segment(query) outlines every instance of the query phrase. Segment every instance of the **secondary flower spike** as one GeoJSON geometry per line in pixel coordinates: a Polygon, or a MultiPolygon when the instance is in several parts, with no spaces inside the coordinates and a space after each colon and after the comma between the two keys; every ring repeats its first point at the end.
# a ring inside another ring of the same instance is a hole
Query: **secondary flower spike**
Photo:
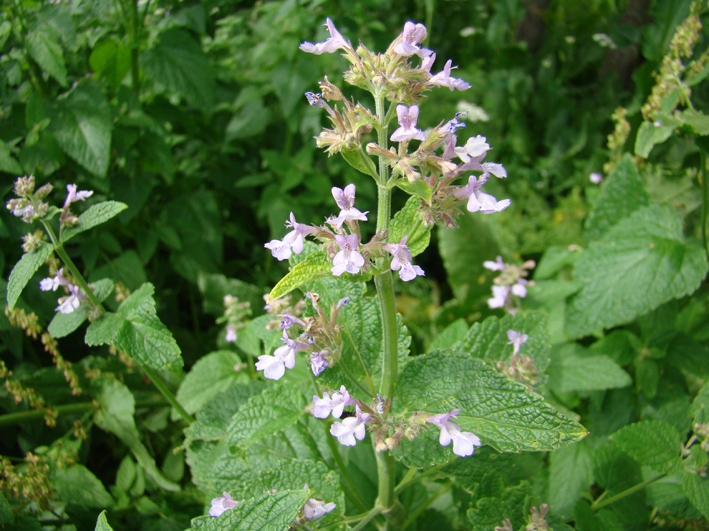
{"type": "Polygon", "coordinates": [[[302,51],[319,55],[323,53],[333,53],[340,49],[345,49],[350,47],[349,43],[343,37],[336,28],[330,18],[327,18],[325,24],[331,36],[324,42],[314,44],[306,41],[302,43],[299,47],[302,51]]]}
{"type": "Polygon", "coordinates": [[[439,441],[442,446],[448,446],[452,440],[454,454],[464,457],[473,455],[475,447],[481,446],[481,440],[471,432],[462,432],[459,425],[450,419],[455,417],[460,411],[460,409],[455,409],[447,413],[431,416],[425,420],[441,429],[439,441]]]}

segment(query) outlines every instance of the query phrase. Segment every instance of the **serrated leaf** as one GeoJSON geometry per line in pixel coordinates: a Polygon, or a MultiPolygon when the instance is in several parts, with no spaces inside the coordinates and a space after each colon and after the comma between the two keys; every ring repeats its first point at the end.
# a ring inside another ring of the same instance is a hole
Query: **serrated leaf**
{"type": "Polygon", "coordinates": [[[523,483],[505,491],[500,498],[485,498],[475,501],[475,505],[468,510],[467,515],[471,531],[489,531],[500,525],[505,518],[510,519],[514,529],[519,529],[525,522],[534,497],[534,491],[528,482],[523,483]]]}
{"type": "Polygon", "coordinates": [[[227,440],[230,445],[245,449],[257,442],[296,423],[304,415],[304,399],[302,395],[296,388],[283,384],[268,387],[260,394],[252,397],[239,410],[232,420],[227,429],[227,440]]]}
{"type": "Polygon", "coordinates": [[[287,531],[300,512],[311,495],[310,490],[304,489],[293,491],[284,491],[273,494],[268,494],[244,501],[232,509],[215,518],[209,517],[201,517],[191,520],[192,530],[207,531],[251,531],[259,529],[277,531],[287,531]]]}
{"type": "Polygon", "coordinates": [[[664,115],[654,122],[650,122],[644,121],[640,126],[637,134],[635,146],[635,154],[644,158],[647,158],[655,145],[660,144],[664,142],[671,137],[674,131],[682,123],[677,120],[668,116],[664,115]],[[656,121],[659,125],[655,125],[656,121]]]}
{"type": "Polygon", "coordinates": [[[395,185],[410,195],[418,197],[429,203],[432,197],[432,189],[427,183],[422,180],[417,180],[412,183],[407,180],[398,180],[395,185]]]}
{"type": "Polygon", "coordinates": [[[34,275],[38,269],[42,266],[53,251],[53,245],[42,243],[40,247],[29,253],[25,253],[15,266],[12,271],[8,280],[7,289],[7,303],[10,310],[13,309],[21,293],[29,281],[34,275]]]}
{"type": "Polygon", "coordinates": [[[118,87],[129,72],[130,68],[130,48],[124,46],[113,37],[108,37],[95,46],[89,58],[89,63],[92,69],[104,79],[107,83],[113,87],[118,87]]]}
{"type": "Polygon", "coordinates": [[[62,244],[66,242],[77,234],[104,223],[117,215],[128,207],[125,203],[114,201],[106,201],[93,205],[78,217],[78,222],[77,224],[63,230],[61,234],[61,238],[62,244]]]}
{"type": "Polygon", "coordinates": [[[53,77],[63,86],[67,87],[67,72],[62,49],[54,32],[37,27],[32,29],[27,35],[25,41],[25,46],[29,54],[43,70],[53,77]]]}
{"type": "MultiPolygon", "coordinates": [[[[91,310],[88,305],[81,305],[68,315],[57,311],[46,329],[55,339],[67,336],[77,329],[88,317],[91,310]]],[[[111,279],[103,279],[90,284],[99,302],[103,302],[110,294],[113,290],[114,284],[111,279]]]]}
{"type": "Polygon", "coordinates": [[[369,156],[360,149],[355,149],[351,150],[342,148],[341,153],[343,157],[352,167],[365,174],[372,176],[375,180],[379,179],[375,163],[369,156]]]}
{"type": "Polygon", "coordinates": [[[434,338],[430,346],[430,350],[451,348],[456,347],[458,343],[464,340],[468,333],[469,329],[467,322],[462,317],[449,325],[439,334],[434,338]]]}
{"type": "Polygon", "coordinates": [[[662,473],[670,472],[681,465],[681,451],[682,441],[679,432],[671,424],[653,419],[652,421],[643,421],[626,426],[611,435],[610,439],[621,449],[640,463],[662,473]]]}
{"type": "Polygon", "coordinates": [[[563,393],[572,392],[584,392],[626,387],[632,384],[632,379],[615,361],[604,355],[590,354],[580,345],[572,343],[555,350],[553,357],[554,361],[549,368],[549,386],[563,393]]]}
{"type": "Polygon", "coordinates": [[[702,112],[695,109],[687,109],[679,113],[680,118],[686,125],[690,127],[693,134],[702,136],[709,135],[709,116],[708,116],[702,112]]]}
{"type": "Polygon", "coordinates": [[[109,524],[107,519],[105,510],[100,513],[97,519],[96,525],[94,531],[113,531],[113,528],[109,524]]]}
{"type": "Polygon", "coordinates": [[[408,198],[406,205],[398,212],[394,216],[390,224],[388,240],[391,243],[399,243],[404,236],[408,237],[406,243],[413,257],[426,250],[430,242],[430,235],[432,227],[426,227],[421,218],[418,211],[418,205],[419,201],[416,197],[408,198]]]}
{"type": "MultiPolygon", "coordinates": [[[[443,352],[435,352],[422,356],[414,357],[404,368],[400,377],[396,403],[410,412],[420,410],[429,413],[441,413],[459,409],[458,422],[463,431],[471,431],[480,438],[482,442],[500,451],[540,451],[557,449],[582,439],[588,433],[581,425],[560,414],[538,395],[528,391],[524,385],[513,382],[484,362],[464,354],[450,354],[443,352]]],[[[416,463],[419,467],[426,464],[416,463]]]]}
{"type": "Polygon", "coordinates": [[[288,274],[279,281],[271,291],[268,297],[268,302],[281,298],[304,284],[323,277],[331,275],[331,268],[332,266],[325,253],[321,251],[317,251],[307,256],[304,260],[292,267],[288,274]]]}
{"type": "Polygon", "coordinates": [[[128,297],[121,305],[116,313],[107,313],[91,323],[87,331],[85,341],[92,346],[109,343],[143,364],[158,370],[166,369],[175,370],[183,365],[180,349],[172,335],[157,316],[153,297],[154,285],[146,283],[128,297]]]}
{"type": "MultiPolygon", "coordinates": [[[[693,401],[689,413],[692,416],[693,424],[705,424],[709,423],[709,381],[702,386],[702,387],[693,401]]],[[[704,349],[704,355],[706,355],[706,349],[704,349]]]]}
{"type": "MultiPolygon", "coordinates": [[[[630,155],[625,155],[608,177],[595,200],[584,225],[586,237],[590,240],[597,240],[613,226],[639,208],[649,205],[649,197],[643,185],[634,162],[630,155]]],[[[534,277],[540,272],[538,267],[534,277]]],[[[577,258],[580,253],[573,253],[577,258]]],[[[569,255],[569,251],[564,251],[569,255]]]]}
{"type": "Polygon", "coordinates": [[[600,241],[594,242],[583,252],[576,265],[575,281],[582,285],[581,291],[572,297],[567,307],[566,330],[570,338],[582,337],[600,328],[607,328],[627,322],[651,310],[672,299],[690,294],[699,287],[707,272],[707,259],[701,246],[684,242],[682,234],[682,222],[670,208],[654,205],[641,208],[609,230],[600,241]]]}
{"type": "Polygon", "coordinates": [[[550,453],[549,494],[549,503],[557,514],[571,515],[576,502],[580,499],[581,494],[586,491],[593,483],[592,452],[585,440],[550,453]]]}
{"type": "Polygon", "coordinates": [[[179,403],[191,414],[198,411],[217,394],[244,380],[249,380],[248,375],[234,369],[240,365],[240,359],[236,353],[226,350],[220,350],[208,354],[197,361],[180,385],[176,397],[179,403]]]}
{"type": "Polygon", "coordinates": [[[208,61],[200,45],[188,32],[175,28],[162,32],[155,46],[141,54],[141,64],[146,76],[159,86],[164,85],[167,89],[183,96],[194,106],[207,109],[213,100],[214,84],[214,77],[208,61]]]}
{"type": "Polygon", "coordinates": [[[75,464],[68,468],[58,471],[56,475],[51,481],[52,486],[56,491],[60,498],[66,503],[71,503],[87,507],[98,508],[112,507],[114,503],[113,499],[99,479],[83,465],[75,464]]]}
{"type": "Polygon", "coordinates": [[[682,489],[689,499],[693,506],[699,510],[706,518],[709,518],[709,479],[700,477],[692,473],[684,471],[681,476],[682,489]]]}

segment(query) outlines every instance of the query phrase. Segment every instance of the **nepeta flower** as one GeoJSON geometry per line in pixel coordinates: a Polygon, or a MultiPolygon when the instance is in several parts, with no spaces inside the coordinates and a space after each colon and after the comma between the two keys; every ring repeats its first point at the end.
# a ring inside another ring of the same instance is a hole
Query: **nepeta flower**
{"type": "Polygon", "coordinates": [[[357,440],[362,440],[365,435],[365,425],[372,417],[366,413],[362,413],[358,405],[356,405],[356,416],[346,418],[341,422],[334,423],[331,427],[330,432],[333,436],[337,437],[340,444],[347,446],[354,446],[357,440]]]}
{"type": "Polygon", "coordinates": [[[328,220],[328,223],[340,229],[344,222],[359,221],[367,221],[366,215],[368,211],[363,213],[354,207],[356,189],[354,184],[348,184],[343,191],[338,187],[332,187],[332,194],[338,206],[341,210],[338,217],[328,220]]]}
{"type": "Polygon", "coordinates": [[[336,504],[332,502],[326,503],[321,499],[317,498],[310,498],[306,503],[303,509],[305,518],[310,520],[319,518],[332,511],[336,508],[336,504]]]}
{"type": "Polygon", "coordinates": [[[291,211],[290,220],[285,223],[287,228],[291,228],[294,230],[285,235],[282,241],[275,239],[263,245],[272,251],[272,255],[280,261],[290,258],[292,252],[299,254],[303,251],[304,245],[304,240],[305,236],[315,233],[319,229],[303,224],[297,223],[293,214],[291,211]]]}
{"type": "Polygon", "coordinates": [[[399,272],[400,279],[404,281],[409,281],[413,279],[417,276],[425,276],[424,272],[419,266],[415,266],[411,264],[412,255],[406,243],[408,236],[404,236],[399,244],[386,244],[382,247],[394,256],[391,263],[391,270],[399,272]]]}
{"type": "Polygon", "coordinates": [[[495,262],[489,261],[484,261],[482,266],[488,269],[494,271],[504,271],[505,265],[503,261],[501,256],[498,256],[495,262]]]}
{"type": "Polygon", "coordinates": [[[264,370],[264,377],[275,380],[281,379],[285,372],[285,368],[292,369],[295,364],[295,352],[310,348],[309,344],[295,340],[291,340],[284,329],[282,340],[285,344],[274,351],[274,355],[265,355],[259,356],[256,366],[256,370],[264,370]]]}
{"type": "Polygon", "coordinates": [[[513,344],[513,356],[516,356],[521,348],[528,339],[529,336],[526,334],[512,330],[508,330],[507,334],[509,341],[507,344],[513,344]]]}
{"type": "Polygon", "coordinates": [[[65,202],[63,206],[64,209],[68,208],[73,202],[79,201],[83,201],[92,195],[94,191],[77,191],[77,184],[69,184],[66,186],[68,193],[65,202]]]}
{"type": "Polygon", "coordinates": [[[63,268],[60,268],[56,273],[54,277],[46,278],[40,281],[40,290],[43,291],[50,291],[48,290],[56,291],[59,286],[66,286],[70,285],[69,281],[64,277],[63,272],[63,268]]]}
{"type": "Polygon", "coordinates": [[[448,413],[432,416],[426,419],[427,422],[435,425],[441,429],[439,441],[442,446],[448,446],[452,440],[454,454],[465,457],[473,454],[475,446],[481,446],[481,440],[471,432],[462,432],[460,426],[455,422],[451,420],[460,412],[460,409],[454,409],[448,413]]]}
{"type": "Polygon", "coordinates": [[[418,105],[411,105],[409,108],[402,104],[398,104],[396,110],[397,112],[398,122],[400,126],[390,137],[392,141],[399,142],[414,139],[424,141],[426,137],[424,132],[416,128],[419,113],[419,109],[418,105]]]}
{"type": "Polygon", "coordinates": [[[415,24],[410,21],[406,21],[402,37],[402,41],[398,42],[394,47],[394,51],[399,54],[408,57],[415,54],[422,58],[426,57],[433,53],[431,50],[426,49],[422,49],[417,45],[426,38],[426,27],[422,24],[415,24]]]}
{"type": "Polygon", "coordinates": [[[468,197],[467,210],[471,212],[481,212],[485,214],[500,212],[509,206],[511,201],[507,199],[499,201],[492,195],[481,192],[481,188],[487,181],[487,174],[482,174],[479,179],[471,175],[469,178],[468,184],[455,194],[460,197],[468,197]]]}
{"type": "Polygon", "coordinates": [[[524,298],[527,294],[527,290],[526,285],[530,282],[525,279],[520,278],[517,283],[511,286],[511,290],[512,294],[516,295],[516,296],[524,298]]]}
{"type": "Polygon", "coordinates": [[[312,372],[315,376],[319,376],[329,365],[327,360],[325,357],[326,351],[312,353],[310,357],[311,367],[312,372]]]}
{"type": "Polygon", "coordinates": [[[282,318],[280,327],[284,330],[288,330],[296,324],[302,327],[306,326],[304,321],[301,319],[292,315],[287,312],[283,312],[281,315],[282,318]]]}
{"type": "Polygon", "coordinates": [[[604,180],[602,175],[599,173],[594,172],[589,175],[589,179],[591,183],[595,184],[599,184],[604,180]]]}
{"type": "Polygon", "coordinates": [[[449,77],[452,67],[452,61],[450,58],[446,63],[443,71],[433,76],[429,81],[430,84],[442,87],[447,87],[452,91],[455,89],[462,91],[466,90],[472,86],[460,78],[449,77]]]}
{"type": "Polygon", "coordinates": [[[323,53],[333,53],[340,49],[346,49],[350,47],[349,43],[344,38],[338,31],[329,17],[328,17],[325,24],[330,34],[330,38],[323,42],[314,44],[306,41],[302,43],[299,47],[302,51],[319,55],[323,53]]]}
{"type": "Polygon", "coordinates": [[[69,284],[67,288],[70,294],[68,296],[62,297],[58,300],[59,306],[54,310],[64,314],[69,314],[79,307],[82,300],[86,300],[86,296],[82,292],[79,287],[69,284]]]}
{"type": "Polygon", "coordinates": [[[332,392],[332,398],[326,391],[323,395],[323,399],[314,394],[313,399],[314,405],[312,409],[312,414],[317,418],[324,419],[332,412],[333,418],[340,418],[344,411],[344,407],[358,404],[350,395],[343,384],[339,391],[332,392]]]}
{"type": "Polygon", "coordinates": [[[508,297],[510,290],[510,286],[503,286],[493,285],[492,287],[493,297],[487,300],[488,305],[492,309],[501,308],[505,306],[508,301],[508,297]]]}
{"type": "Polygon", "coordinates": [[[236,342],[237,338],[236,329],[234,325],[229,323],[226,327],[226,332],[225,341],[228,342],[236,342]]]}
{"type": "Polygon", "coordinates": [[[226,511],[235,507],[239,502],[233,500],[231,496],[227,492],[223,492],[223,496],[215,498],[211,501],[211,507],[209,511],[209,515],[213,517],[217,517],[226,511]]]}
{"type": "Polygon", "coordinates": [[[469,138],[465,145],[461,147],[455,147],[454,151],[459,158],[465,162],[469,162],[473,158],[477,158],[485,155],[490,148],[490,146],[486,141],[486,137],[479,135],[469,138]]]}
{"type": "Polygon", "coordinates": [[[354,274],[359,273],[360,269],[365,263],[363,256],[357,251],[359,244],[359,236],[356,234],[351,234],[347,236],[335,235],[335,239],[341,251],[336,254],[333,260],[333,266],[331,270],[334,276],[341,276],[345,271],[354,274]]]}
{"type": "Polygon", "coordinates": [[[436,55],[435,53],[432,53],[426,57],[422,59],[422,62],[421,69],[430,72],[430,70],[432,66],[435,61],[436,55]]]}

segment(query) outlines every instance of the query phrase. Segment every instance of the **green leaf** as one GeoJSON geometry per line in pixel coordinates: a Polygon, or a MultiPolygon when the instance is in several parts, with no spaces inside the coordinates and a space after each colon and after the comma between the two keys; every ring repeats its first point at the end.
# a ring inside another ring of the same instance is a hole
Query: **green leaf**
{"type": "Polygon", "coordinates": [[[695,109],[687,109],[679,113],[680,118],[691,130],[692,134],[704,136],[709,135],[709,116],[708,116],[702,112],[695,109]]]}
{"type": "Polygon", "coordinates": [[[65,503],[70,503],[88,507],[101,508],[112,507],[114,503],[113,499],[99,479],[83,465],[75,464],[70,467],[57,472],[51,483],[59,496],[65,503]]]}
{"type": "Polygon", "coordinates": [[[529,483],[524,482],[519,485],[504,491],[500,497],[489,497],[476,500],[474,505],[466,512],[472,531],[491,531],[495,526],[499,526],[506,517],[510,519],[514,529],[519,529],[523,526],[532,504],[534,496],[534,491],[529,483]]]}
{"type": "Polygon", "coordinates": [[[12,512],[12,508],[5,496],[1,491],[0,494],[0,525],[10,524],[14,523],[14,516],[12,512]]]}
{"type": "Polygon", "coordinates": [[[272,290],[268,297],[268,302],[284,297],[285,295],[311,281],[331,275],[332,264],[328,259],[326,254],[321,251],[310,253],[304,260],[292,267],[288,274],[280,280],[272,290]]]}
{"type": "Polygon", "coordinates": [[[439,334],[434,338],[430,346],[430,350],[437,349],[456,348],[458,343],[464,340],[468,333],[469,329],[466,321],[461,317],[449,325],[439,334]]]}
{"type": "Polygon", "coordinates": [[[94,531],[113,531],[113,528],[109,524],[107,519],[105,510],[100,513],[97,519],[96,525],[94,531]]]}
{"type": "Polygon", "coordinates": [[[172,28],[160,34],[157,44],[152,48],[145,51],[141,56],[141,64],[146,76],[156,84],[185,97],[189,103],[197,107],[205,109],[209,107],[213,101],[214,83],[214,77],[208,61],[200,45],[188,32],[176,28],[172,28]]]}
{"type": "Polygon", "coordinates": [[[4,142],[0,140],[0,171],[18,176],[24,173],[22,167],[12,155],[10,146],[4,142]]]}
{"type": "Polygon", "coordinates": [[[25,45],[29,54],[42,69],[57,80],[63,87],[67,87],[67,72],[64,60],[62,47],[59,43],[55,32],[37,27],[32,29],[27,35],[25,41],[25,45]]]}
{"type": "Polygon", "coordinates": [[[699,510],[703,514],[705,518],[709,518],[709,480],[689,472],[684,471],[681,476],[682,489],[689,499],[693,506],[699,510]]]}
{"type": "Polygon", "coordinates": [[[99,177],[106,177],[108,166],[111,142],[112,122],[110,108],[106,99],[95,81],[88,80],[79,82],[71,91],[57,99],[55,104],[50,109],[50,129],[63,151],[87,170],[99,177]]]}
{"type": "Polygon", "coordinates": [[[412,183],[407,180],[399,180],[395,183],[396,186],[412,196],[420,198],[427,202],[430,202],[432,198],[432,189],[427,183],[422,180],[417,180],[412,183]]]}
{"type": "MultiPolygon", "coordinates": [[[[705,424],[709,423],[709,382],[707,382],[701,388],[691,405],[689,413],[693,418],[692,424],[705,424]]],[[[706,349],[703,349],[703,354],[706,355],[706,349]]]]}
{"type": "Polygon", "coordinates": [[[647,158],[655,145],[663,143],[672,136],[673,132],[682,124],[676,118],[665,115],[659,115],[654,117],[655,122],[649,122],[645,121],[641,124],[637,134],[635,146],[635,154],[644,158],[647,158]],[[655,125],[656,122],[661,125],[655,125]]]}
{"type": "Polygon", "coordinates": [[[365,174],[372,176],[376,180],[380,179],[379,178],[374,161],[365,153],[360,149],[355,149],[351,150],[347,149],[342,149],[341,153],[343,157],[352,167],[365,174]]]}
{"type": "Polygon", "coordinates": [[[611,435],[610,440],[617,444],[621,449],[641,464],[662,473],[668,473],[681,466],[681,456],[682,442],[680,434],[674,426],[665,422],[654,420],[627,425],[611,435]]]}
{"type": "Polygon", "coordinates": [[[106,201],[93,205],[78,217],[78,223],[75,225],[63,230],[61,234],[61,238],[62,244],[66,242],[77,234],[99,225],[111,219],[127,208],[125,203],[114,201],[106,201]]]}
{"type": "Polygon", "coordinates": [[[202,531],[251,531],[259,529],[273,531],[287,531],[311,496],[311,492],[308,488],[292,491],[283,491],[272,494],[263,495],[240,503],[232,509],[215,518],[209,517],[199,517],[192,520],[191,529],[202,531]]]}
{"type": "Polygon", "coordinates": [[[632,379],[615,361],[604,355],[590,355],[582,346],[575,343],[571,343],[555,350],[552,363],[549,369],[549,385],[554,389],[564,393],[576,391],[585,392],[626,387],[632,384],[632,379]]]}
{"type": "Polygon", "coordinates": [[[137,361],[154,369],[178,370],[183,364],[180,349],[172,335],[157,316],[153,297],[154,285],[146,283],[128,297],[120,306],[117,313],[107,313],[91,323],[87,331],[85,340],[88,345],[93,346],[109,343],[118,349],[124,351],[137,361]]]}
{"type": "Polygon", "coordinates": [[[176,397],[179,403],[191,414],[197,412],[218,393],[238,383],[249,379],[246,373],[236,371],[235,368],[241,363],[238,355],[231,351],[225,350],[208,353],[197,361],[180,385],[176,397]]]}
{"type": "Polygon", "coordinates": [[[690,294],[698,288],[707,273],[707,263],[704,251],[700,246],[684,242],[682,234],[682,222],[670,208],[654,205],[640,208],[607,232],[600,241],[594,242],[583,252],[576,265],[575,281],[582,285],[581,291],[572,297],[567,308],[566,330],[570,338],[582,337],[600,328],[607,328],[628,322],[672,299],[690,294]]]}
{"type": "Polygon", "coordinates": [[[118,87],[126,76],[130,69],[130,49],[122,44],[113,37],[108,37],[95,46],[89,58],[89,63],[92,69],[112,87],[118,87]]]}
{"type": "MultiPolygon", "coordinates": [[[[624,156],[607,179],[593,203],[592,208],[585,222],[585,235],[590,240],[597,240],[613,226],[641,207],[649,205],[649,197],[643,185],[632,157],[628,154],[624,156]]],[[[535,272],[535,279],[540,272],[541,263],[535,272]]],[[[575,257],[580,253],[574,253],[575,257]]]]}
{"type": "Polygon", "coordinates": [[[413,257],[426,250],[430,242],[430,235],[432,227],[426,227],[418,211],[419,200],[415,197],[411,197],[407,201],[406,205],[400,211],[396,213],[391,221],[388,239],[389,243],[399,243],[404,236],[408,236],[406,243],[413,257]]]}
{"type": "Polygon", "coordinates": [[[296,388],[282,384],[268,387],[260,394],[252,397],[240,408],[227,429],[227,440],[230,445],[245,449],[264,438],[281,431],[297,422],[304,415],[304,398],[296,388]]]}
{"type": "Polygon", "coordinates": [[[594,480],[593,473],[592,452],[585,439],[580,442],[555,451],[550,454],[549,493],[549,504],[553,506],[555,513],[568,515],[572,515],[573,507],[583,493],[592,485],[594,480]]]}
{"type": "MultiPolygon", "coordinates": [[[[414,357],[403,369],[397,391],[397,402],[407,410],[437,414],[459,409],[458,420],[463,431],[471,431],[480,438],[482,442],[500,451],[541,451],[558,449],[581,439],[588,433],[582,426],[560,414],[537,394],[529,392],[524,385],[513,382],[484,362],[465,354],[435,352],[422,356],[414,357]]],[[[430,427],[427,432],[438,438],[434,428],[430,427]]],[[[415,467],[425,466],[425,462],[417,461],[415,467]]],[[[431,456],[428,461],[435,461],[436,456],[431,456]]],[[[419,444],[418,438],[410,446],[419,444]]]]}
{"type": "MultiPolygon", "coordinates": [[[[57,312],[52,319],[47,328],[53,338],[58,338],[65,337],[75,331],[87,318],[92,309],[87,305],[81,305],[76,310],[68,314],[57,312]]],[[[113,290],[114,284],[111,279],[103,279],[90,285],[99,301],[102,302],[108,297],[113,290]]]]}
{"type": "Polygon", "coordinates": [[[34,275],[38,269],[42,266],[53,251],[53,246],[49,244],[43,243],[40,247],[29,253],[25,253],[15,266],[12,271],[8,280],[7,289],[7,303],[10,310],[13,309],[21,293],[29,281],[34,275]]]}

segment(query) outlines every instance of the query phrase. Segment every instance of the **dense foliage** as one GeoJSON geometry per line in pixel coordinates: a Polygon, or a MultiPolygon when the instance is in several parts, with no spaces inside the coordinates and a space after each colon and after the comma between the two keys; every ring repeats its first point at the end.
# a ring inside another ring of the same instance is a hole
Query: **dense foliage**
{"type": "Polygon", "coordinates": [[[365,529],[586,530],[709,529],[709,339],[707,134],[708,4],[689,0],[563,2],[551,0],[404,2],[312,0],[170,2],[127,0],[56,2],[7,0],[0,14],[0,191],[8,208],[0,210],[0,291],[7,306],[0,316],[0,460],[0,529],[365,529]],[[411,43],[435,51],[439,59],[428,73],[420,65],[427,54],[392,47],[390,68],[408,79],[406,88],[378,95],[368,75],[353,73],[358,43],[375,52],[386,51],[408,20],[425,24],[429,34],[411,43]],[[481,134],[508,178],[491,177],[484,192],[512,200],[488,216],[470,205],[477,193],[462,179],[442,190],[454,158],[441,153],[454,132],[458,166],[481,134]],[[329,105],[357,117],[358,133],[340,145],[327,140],[329,105]],[[322,397],[334,397],[343,384],[353,396],[342,419],[323,420],[322,397]],[[334,36],[327,17],[351,43],[317,56],[300,51],[334,36]],[[450,58],[466,91],[448,90],[432,76],[450,58]],[[280,329],[284,310],[309,324],[309,342],[280,329]],[[277,353],[287,346],[307,352],[327,344],[312,366],[301,352],[294,368],[277,353]],[[282,223],[322,244],[305,243],[301,254],[282,223]],[[348,230],[363,255],[361,264],[344,246],[348,230]],[[343,220],[310,230],[338,211],[343,220]],[[350,105],[334,96],[327,82],[341,89],[350,105]],[[397,116],[397,103],[419,113],[397,116]]]}

